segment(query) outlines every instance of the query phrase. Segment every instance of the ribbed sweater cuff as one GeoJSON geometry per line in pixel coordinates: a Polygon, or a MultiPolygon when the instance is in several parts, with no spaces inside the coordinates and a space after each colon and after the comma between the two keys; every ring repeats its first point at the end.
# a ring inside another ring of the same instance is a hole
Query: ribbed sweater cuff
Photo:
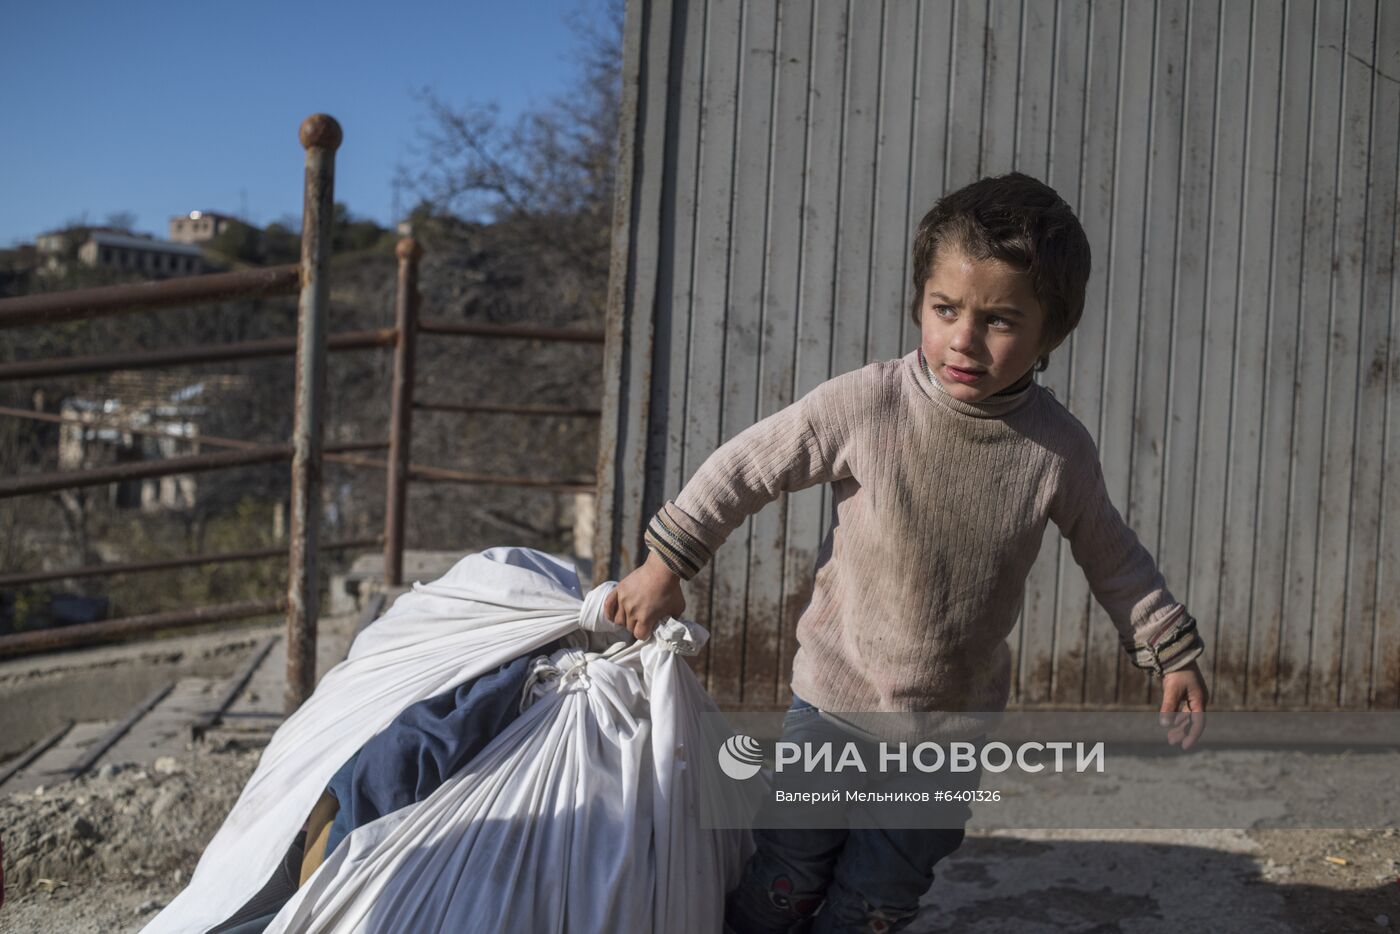
{"type": "Polygon", "coordinates": [[[1155,638],[1145,643],[1136,643],[1126,648],[1135,666],[1148,670],[1159,676],[1188,666],[1203,654],[1205,646],[1197,630],[1197,621],[1183,610],[1178,614],[1177,621],[1168,627],[1155,638]]]}
{"type": "Polygon", "coordinates": [[[712,552],[694,536],[685,531],[672,512],[673,504],[667,503],[651,520],[644,535],[644,543],[654,553],[675,573],[684,580],[691,580],[712,558],[712,552]]]}

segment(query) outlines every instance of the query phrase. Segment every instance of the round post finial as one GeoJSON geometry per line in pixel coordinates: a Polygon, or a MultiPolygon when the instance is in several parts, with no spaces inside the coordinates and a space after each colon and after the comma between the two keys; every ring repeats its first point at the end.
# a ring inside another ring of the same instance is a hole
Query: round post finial
{"type": "Polygon", "coordinates": [[[320,147],[334,150],[338,148],[343,140],[343,132],[338,122],[332,116],[322,113],[316,113],[306,118],[300,126],[299,135],[300,141],[304,148],[320,147]]]}
{"type": "Polygon", "coordinates": [[[396,256],[401,261],[407,261],[416,262],[423,256],[423,249],[413,237],[404,237],[397,242],[396,247],[396,256]]]}

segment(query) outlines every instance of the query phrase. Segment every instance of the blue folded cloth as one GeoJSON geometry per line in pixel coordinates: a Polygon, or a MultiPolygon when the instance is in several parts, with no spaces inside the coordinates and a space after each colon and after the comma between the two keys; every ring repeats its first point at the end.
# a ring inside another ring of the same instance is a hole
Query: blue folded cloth
{"type": "Polygon", "coordinates": [[[521,656],[484,675],[408,707],[392,723],[369,741],[335,773],[327,790],[337,798],[339,808],[328,837],[326,856],[354,829],[402,807],[423,800],[470,761],[519,715],[521,695],[528,675],[530,658],[558,649],[556,642],[521,656]]]}

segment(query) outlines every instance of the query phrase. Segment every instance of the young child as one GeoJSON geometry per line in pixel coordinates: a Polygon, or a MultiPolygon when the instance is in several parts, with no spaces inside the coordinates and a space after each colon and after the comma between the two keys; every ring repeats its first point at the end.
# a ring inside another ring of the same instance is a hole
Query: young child
{"type": "MultiPolygon", "coordinates": [[[[1163,679],[1162,719],[1170,742],[1190,748],[1202,730],[1207,691],[1195,660],[1204,649],[1192,619],[1168,591],[1155,563],[1108,499],[1094,441],[1083,425],[1032,378],[1080,321],[1090,266],[1090,245],[1073,211],[1050,187],[1020,173],[975,182],[940,199],[919,223],[913,245],[913,318],[921,327],[920,347],[904,356],[834,377],[787,408],[751,426],[717,449],[647,527],[648,560],[619,583],[604,607],[610,618],[644,639],[658,621],[684,612],[681,582],[694,576],[737,525],[783,492],[830,482],[834,521],[819,554],[812,597],[799,619],[792,679],[793,714],[919,711],[1001,711],[1010,690],[1010,652],[1005,640],[1019,613],[1024,586],[1049,520],[1060,529],[1134,663],[1163,679]]],[[[813,931],[897,930],[909,924],[933,879],[932,864],[961,845],[963,830],[755,831],[757,850],[729,903],[728,924],[738,932],[790,930],[815,915],[813,931]]]]}

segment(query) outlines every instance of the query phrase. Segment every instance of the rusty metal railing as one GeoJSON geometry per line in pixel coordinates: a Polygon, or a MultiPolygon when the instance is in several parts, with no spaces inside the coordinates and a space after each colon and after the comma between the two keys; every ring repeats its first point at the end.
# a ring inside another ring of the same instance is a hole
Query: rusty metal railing
{"type": "MultiPolygon", "coordinates": [[[[197,566],[262,560],[284,556],[287,549],[283,546],[230,552],[212,553],[182,558],[162,559],[157,561],[118,563],[52,571],[0,574],[0,587],[6,587],[63,580],[171,570],[197,566]]],[[[344,550],[381,545],[380,537],[338,541],[321,544],[321,551],[344,550]]]]}
{"type": "Polygon", "coordinates": [[[291,462],[292,504],[288,547],[0,575],[0,587],[67,579],[141,573],[228,562],[261,560],[288,555],[287,591],[282,599],[193,608],[0,637],[0,657],[87,644],[118,637],[285,611],[288,649],[286,711],[293,712],[313,690],[318,597],[317,553],[383,544],[385,583],[401,586],[408,484],[416,481],[523,487],[563,492],[594,491],[594,478],[555,479],[471,472],[411,462],[413,412],[600,418],[600,409],[588,406],[470,402],[421,401],[413,398],[418,334],[477,338],[602,344],[602,330],[463,323],[421,319],[418,279],[423,250],[411,237],[398,242],[394,329],[329,334],[327,273],[334,186],[334,159],[342,137],[335,120],[319,113],[303,122],[299,136],[307,152],[301,264],[0,300],[0,328],[72,321],[245,298],[300,294],[296,337],[0,364],[0,382],[200,363],[295,355],[296,379],[294,430],[289,443],[270,444],[206,435],[193,436],[108,422],[91,416],[73,417],[0,406],[0,415],[180,440],[222,450],[137,463],[0,479],[0,498],[261,463],[291,462]],[[388,440],[322,447],[326,353],[391,347],[394,353],[388,440]],[[320,543],[318,516],[321,464],[326,461],[385,471],[387,486],[383,537],[320,543]],[[386,449],[385,461],[354,454],[386,449]]]}
{"type": "Polygon", "coordinates": [[[145,282],[31,295],[5,299],[0,304],[0,329],[38,324],[49,325],[87,319],[229,300],[292,294],[299,287],[299,265],[290,264],[274,267],[204,275],[153,282],[145,282]]]}
{"type": "MultiPolygon", "coordinates": [[[[338,123],[326,114],[315,114],[303,121],[299,135],[306,152],[301,262],[297,265],[38,295],[0,300],[0,327],[51,324],[237,299],[299,293],[297,337],[198,347],[16,362],[0,365],[0,381],[295,354],[297,383],[293,438],[289,444],[262,444],[218,438],[184,438],[226,450],[138,463],[0,479],[0,498],[100,485],[118,481],[281,461],[292,463],[292,514],[289,534],[287,591],[281,599],[199,607],[0,637],[0,657],[84,644],[179,627],[287,612],[288,672],[285,705],[290,714],[314,687],[315,637],[318,591],[316,560],[320,512],[309,507],[319,499],[322,452],[321,438],[326,351],[384,347],[397,341],[393,330],[327,335],[328,266],[333,208],[335,154],[343,138],[338,123]]],[[[4,576],[3,583],[142,572],[230,560],[257,560],[267,551],[242,552],[4,576]]],[[[6,409],[5,414],[54,420],[51,415],[6,409]]],[[[327,455],[359,462],[364,459],[343,453],[327,455]]],[[[357,547],[357,542],[336,542],[330,547],[357,547]]],[[[150,431],[116,426],[143,435],[150,431]]],[[[355,445],[357,451],[380,446],[355,445]]]]}
{"type": "MultiPolygon", "coordinates": [[[[15,362],[0,365],[0,381],[13,381],[138,369],[295,355],[297,340],[294,336],[212,345],[198,345],[190,347],[15,362]]],[[[391,329],[333,334],[326,338],[326,349],[332,351],[361,350],[392,346],[395,340],[395,332],[391,329]]],[[[0,305],[11,300],[0,300],[0,305]]]]}
{"type": "Polygon", "coordinates": [[[414,400],[416,342],[419,334],[602,344],[605,335],[599,330],[421,320],[417,270],[424,251],[412,238],[404,238],[397,244],[398,276],[395,311],[397,332],[401,338],[396,349],[393,378],[384,535],[384,574],[386,585],[395,587],[403,584],[404,526],[409,482],[448,482],[468,484],[520,486],[562,492],[586,492],[596,490],[595,478],[563,479],[527,478],[465,472],[446,468],[411,464],[412,415],[415,410],[467,414],[486,413],[528,416],[601,417],[600,409],[572,406],[421,402],[414,400]]]}

